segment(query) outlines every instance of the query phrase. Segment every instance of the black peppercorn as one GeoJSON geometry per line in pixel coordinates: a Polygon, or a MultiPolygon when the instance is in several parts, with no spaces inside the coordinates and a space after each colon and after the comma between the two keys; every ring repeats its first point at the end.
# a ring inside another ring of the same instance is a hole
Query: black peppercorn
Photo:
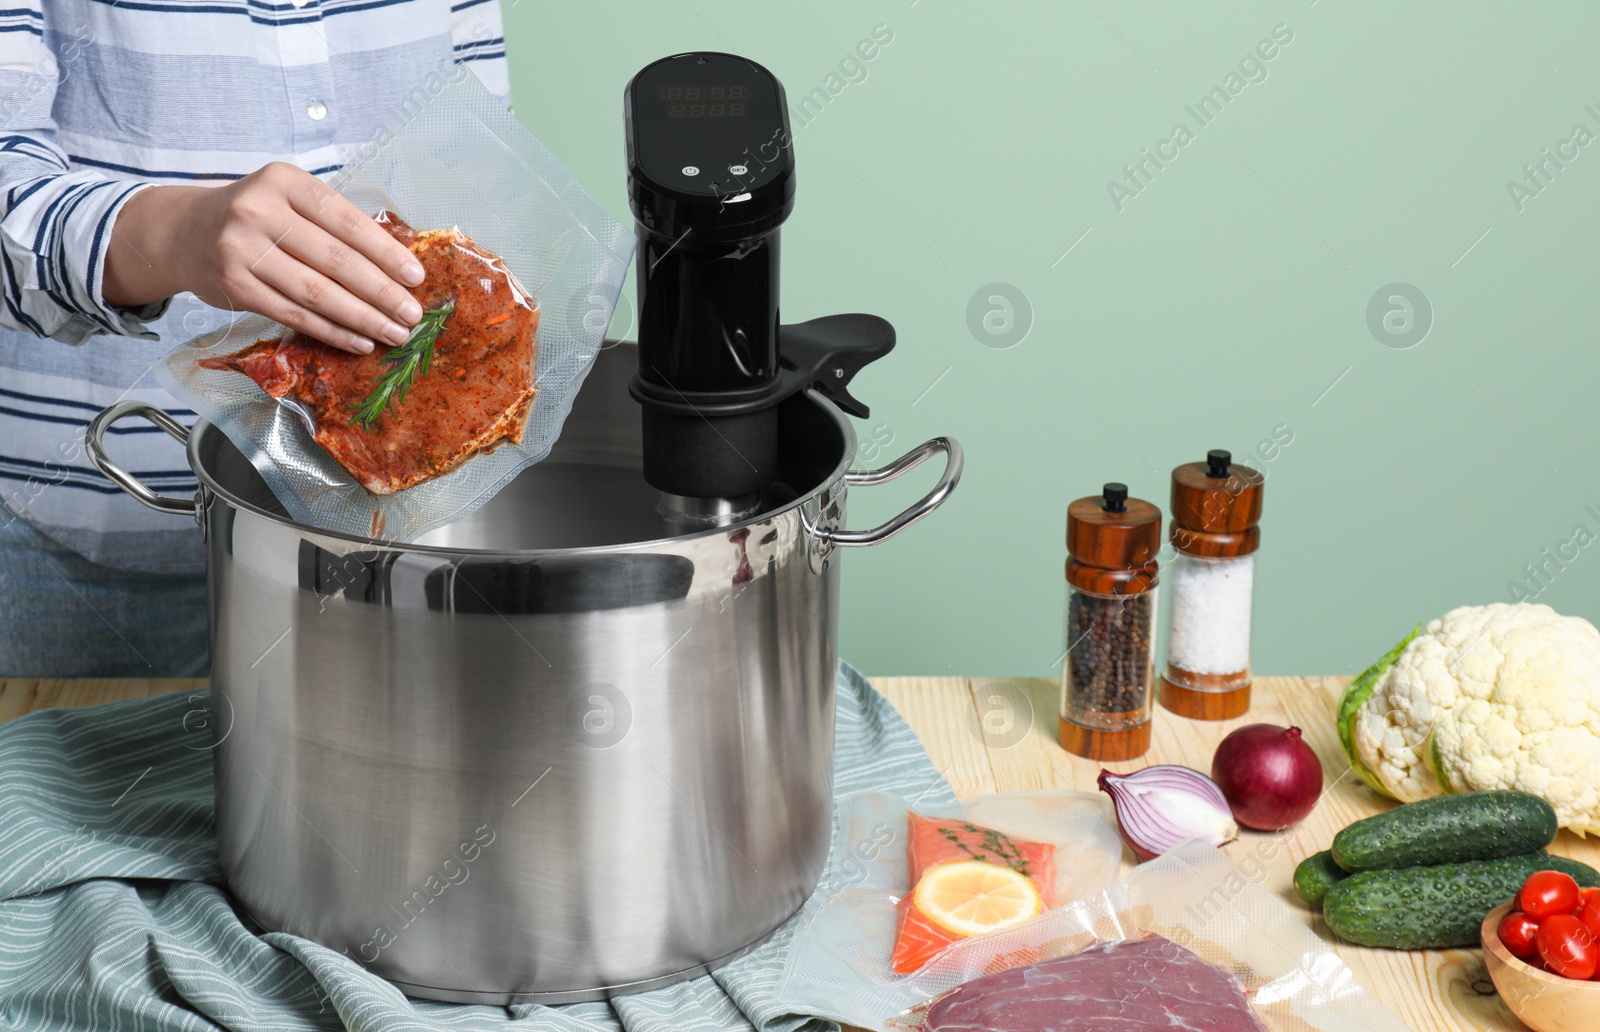
{"type": "Polygon", "coordinates": [[[1139,723],[1147,718],[1152,681],[1150,662],[1154,614],[1154,593],[1125,596],[1098,596],[1073,590],[1069,599],[1066,698],[1066,716],[1088,726],[1114,727],[1132,720],[1139,723]]]}

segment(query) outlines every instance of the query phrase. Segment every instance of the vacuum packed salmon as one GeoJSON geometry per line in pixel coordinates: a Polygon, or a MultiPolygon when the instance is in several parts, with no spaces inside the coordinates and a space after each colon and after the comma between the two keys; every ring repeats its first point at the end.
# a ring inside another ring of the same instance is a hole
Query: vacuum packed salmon
{"type": "Polygon", "coordinates": [[[989,933],[1031,918],[1053,905],[1056,845],[1016,839],[961,819],[928,818],[911,812],[908,816],[908,855],[911,890],[900,902],[900,925],[892,956],[892,970],[903,975],[920,969],[951,944],[968,937],[989,933]]]}
{"type": "Polygon", "coordinates": [[[252,378],[271,397],[295,404],[319,445],[372,494],[391,494],[450,471],[476,454],[487,453],[503,442],[520,443],[534,397],[539,307],[500,260],[455,228],[417,231],[391,213],[381,211],[375,218],[423,264],[425,280],[411,291],[427,314],[408,344],[357,355],[333,348],[293,330],[276,339],[260,341],[229,357],[203,360],[202,367],[233,370],[252,378]]]}
{"type": "Polygon", "coordinates": [[[1241,984],[1232,974],[1160,935],[1146,939],[1098,945],[1072,955],[989,975],[960,985],[934,1000],[923,1019],[922,1032],[1267,1032],[1252,1010],[1241,984]]]}

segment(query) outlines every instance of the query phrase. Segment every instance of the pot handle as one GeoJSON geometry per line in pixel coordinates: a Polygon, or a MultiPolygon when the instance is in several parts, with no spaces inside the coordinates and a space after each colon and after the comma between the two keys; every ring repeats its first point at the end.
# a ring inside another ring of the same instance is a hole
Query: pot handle
{"type": "Polygon", "coordinates": [[[963,471],[963,450],[957,440],[939,436],[924,443],[888,465],[876,470],[848,471],[842,477],[847,484],[857,486],[873,486],[896,479],[941,451],[947,456],[946,469],[933,490],[911,506],[880,526],[866,530],[854,531],[817,527],[815,533],[822,541],[840,547],[872,546],[892,538],[930,514],[941,505],[955,489],[963,471]]]}
{"type": "Polygon", "coordinates": [[[167,514],[197,516],[199,504],[193,499],[180,499],[159,495],[113,461],[106,453],[103,437],[111,425],[127,416],[138,416],[155,425],[182,444],[187,444],[190,431],[158,407],[142,401],[123,401],[106,408],[90,420],[85,435],[86,452],[97,468],[131,497],[150,508],[167,514]]]}

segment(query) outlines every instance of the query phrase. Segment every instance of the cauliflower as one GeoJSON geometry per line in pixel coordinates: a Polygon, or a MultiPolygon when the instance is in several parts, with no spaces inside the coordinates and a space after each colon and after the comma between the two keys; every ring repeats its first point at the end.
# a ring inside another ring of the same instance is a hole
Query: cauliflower
{"type": "Polygon", "coordinates": [[[1340,735],[1354,768],[1373,788],[1407,803],[1448,792],[1514,788],[1541,796],[1553,806],[1562,825],[1582,834],[1600,831],[1600,631],[1583,618],[1564,616],[1541,604],[1498,604],[1456,608],[1415,633],[1352,683],[1340,707],[1340,735]]]}

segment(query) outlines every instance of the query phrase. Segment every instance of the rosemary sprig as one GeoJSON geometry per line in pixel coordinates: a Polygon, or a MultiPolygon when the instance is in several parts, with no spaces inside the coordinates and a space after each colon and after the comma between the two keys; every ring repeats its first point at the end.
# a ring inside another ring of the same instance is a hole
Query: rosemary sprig
{"type": "Polygon", "coordinates": [[[356,411],[350,422],[368,431],[389,406],[402,404],[415,377],[428,374],[437,339],[445,323],[454,310],[456,302],[452,299],[444,302],[440,307],[426,311],[406,342],[389,350],[379,361],[387,367],[376,380],[374,388],[360,404],[353,407],[356,411]]]}

